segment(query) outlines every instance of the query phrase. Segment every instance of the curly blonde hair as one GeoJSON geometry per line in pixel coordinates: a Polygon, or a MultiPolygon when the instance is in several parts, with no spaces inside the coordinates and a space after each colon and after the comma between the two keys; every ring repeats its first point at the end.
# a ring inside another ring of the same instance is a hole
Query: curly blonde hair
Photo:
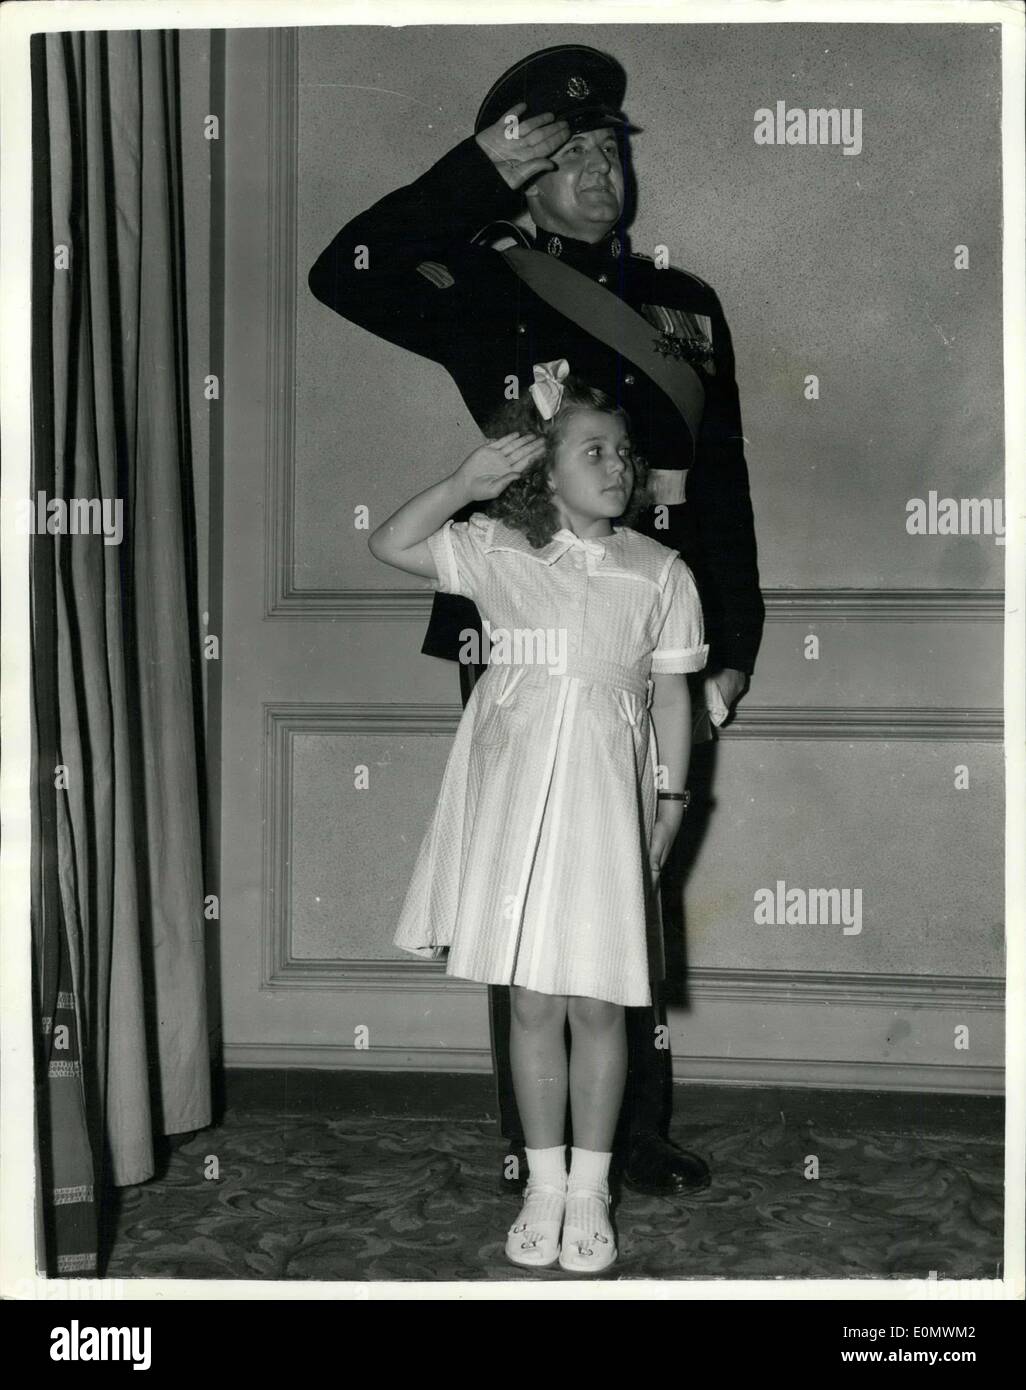
{"type": "MultiPolygon", "coordinates": [[[[562,526],[551,497],[548,481],[568,419],[575,409],[587,409],[622,417],[629,434],[630,422],[626,411],[604,392],[571,375],[566,378],[560,408],[550,421],[540,416],[529,391],[504,406],[488,421],[484,432],[487,438],[496,439],[512,432],[540,434],[547,445],[543,456],[532,463],[497,497],[478,508],[522,532],[534,548],[542,548],[562,526]]],[[[633,487],[623,514],[617,520],[629,527],[645,508],[653,505],[648,488],[648,465],[636,453],[633,457],[633,487]]]]}

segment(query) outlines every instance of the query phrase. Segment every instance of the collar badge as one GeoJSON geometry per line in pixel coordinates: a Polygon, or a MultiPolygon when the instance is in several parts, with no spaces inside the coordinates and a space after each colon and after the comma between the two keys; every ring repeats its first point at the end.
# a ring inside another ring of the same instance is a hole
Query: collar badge
{"type": "Polygon", "coordinates": [[[546,244],[546,249],[549,254],[556,257],[561,256],[563,249],[563,244],[560,238],[556,235],[551,235],[546,244]]]}

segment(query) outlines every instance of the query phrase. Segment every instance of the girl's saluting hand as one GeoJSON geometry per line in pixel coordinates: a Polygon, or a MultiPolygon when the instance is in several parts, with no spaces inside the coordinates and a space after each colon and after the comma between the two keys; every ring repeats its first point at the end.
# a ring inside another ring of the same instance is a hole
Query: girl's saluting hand
{"type": "Polygon", "coordinates": [[[544,439],[540,435],[513,433],[487,443],[474,450],[462,463],[453,476],[465,492],[468,500],[479,501],[495,498],[533,462],[542,456],[545,446],[544,439]]]}
{"type": "Polygon", "coordinates": [[[453,473],[408,501],[370,534],[368,542],[372,554],[378,559],[403,571],[436,580],[438,576],[429,541],[432,533],[444,525],[445,521],[470,502],[492,499],[518,477],[529,464],[543,455],[546,441],[535,433],[511,433],[476,448],[453,473]]]}

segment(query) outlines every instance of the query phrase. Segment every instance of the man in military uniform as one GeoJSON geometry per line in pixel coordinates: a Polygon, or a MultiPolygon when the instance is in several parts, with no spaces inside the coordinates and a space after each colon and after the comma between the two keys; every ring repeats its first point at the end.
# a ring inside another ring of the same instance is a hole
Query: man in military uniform
{"type": "MultiPolygon", "coordinates": [[[[384,339],[438,362],[448,370],[475,421],[483,426],[505,399],[531,385],[533,364],[566,357],[573,372],[625,405],[635,446],[648,462],[656,506],[637,527],[680,552],[697,577],[710,649],[705,689],[722,715],[745,690],[758,648],[764,615],[731,340],[716,294],[699,278],[632,251],[624,224],[627,136],[632,128],[621,110],[627,78],[617,61],[586,46],[562,45],[527,56],[498,79],[479,109],[474,132],[410,185],[391,193],[345,225],[318,258],[308,277],[313,294],[339,314],[384,339]],[[526,201],[536,231],[533,236],[519,227],[526,201]]],[[[667,1140],[670,1051],[656,1047],[657,1013],[651,1009],[627,1009],[630,1063],[624,1110],[624,1181],[637,1190],[665,1194],[705,1186],[710,1179],[705,1162],[667,1140]]],[[[462,633],[482,627],[476,605],[461,596],[436,593],[422,652],[457,661],[462,633]]],[[[523,1146],[508,1060],[508,987],[489,988],[502,1132],[517,1151],[523,1146]]],[[[460,664],[461,694],[465,704],[479,669],[460,664]]]]}

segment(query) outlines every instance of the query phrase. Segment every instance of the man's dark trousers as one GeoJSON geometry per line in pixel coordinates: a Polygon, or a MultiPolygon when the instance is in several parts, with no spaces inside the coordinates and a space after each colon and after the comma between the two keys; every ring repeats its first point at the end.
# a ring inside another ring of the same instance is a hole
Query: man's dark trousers
{"type": "MultiPolygon", "coordinates": [[[[615,1147],[622,1157],[633,1138],[651,1135],[666,1137],[672,1097],[672,1061],[669,1047],[657,1047],[656,1029],[663,1022],[656,1005],[624,1008],[628,1048],[628,1065],[623,1106],[615,1147]]],[[[514,1090],[510,1057],[510,988],[506,985],[489,985],[489,1012],[493,1066],[497,1092],[499,1127],[511,1150],[524,1147],[525,1139],[514,1090]]],[[[461,704],[465,707],[474,684],[486,668],[482,665],[460,663],[461,704]]]]}

